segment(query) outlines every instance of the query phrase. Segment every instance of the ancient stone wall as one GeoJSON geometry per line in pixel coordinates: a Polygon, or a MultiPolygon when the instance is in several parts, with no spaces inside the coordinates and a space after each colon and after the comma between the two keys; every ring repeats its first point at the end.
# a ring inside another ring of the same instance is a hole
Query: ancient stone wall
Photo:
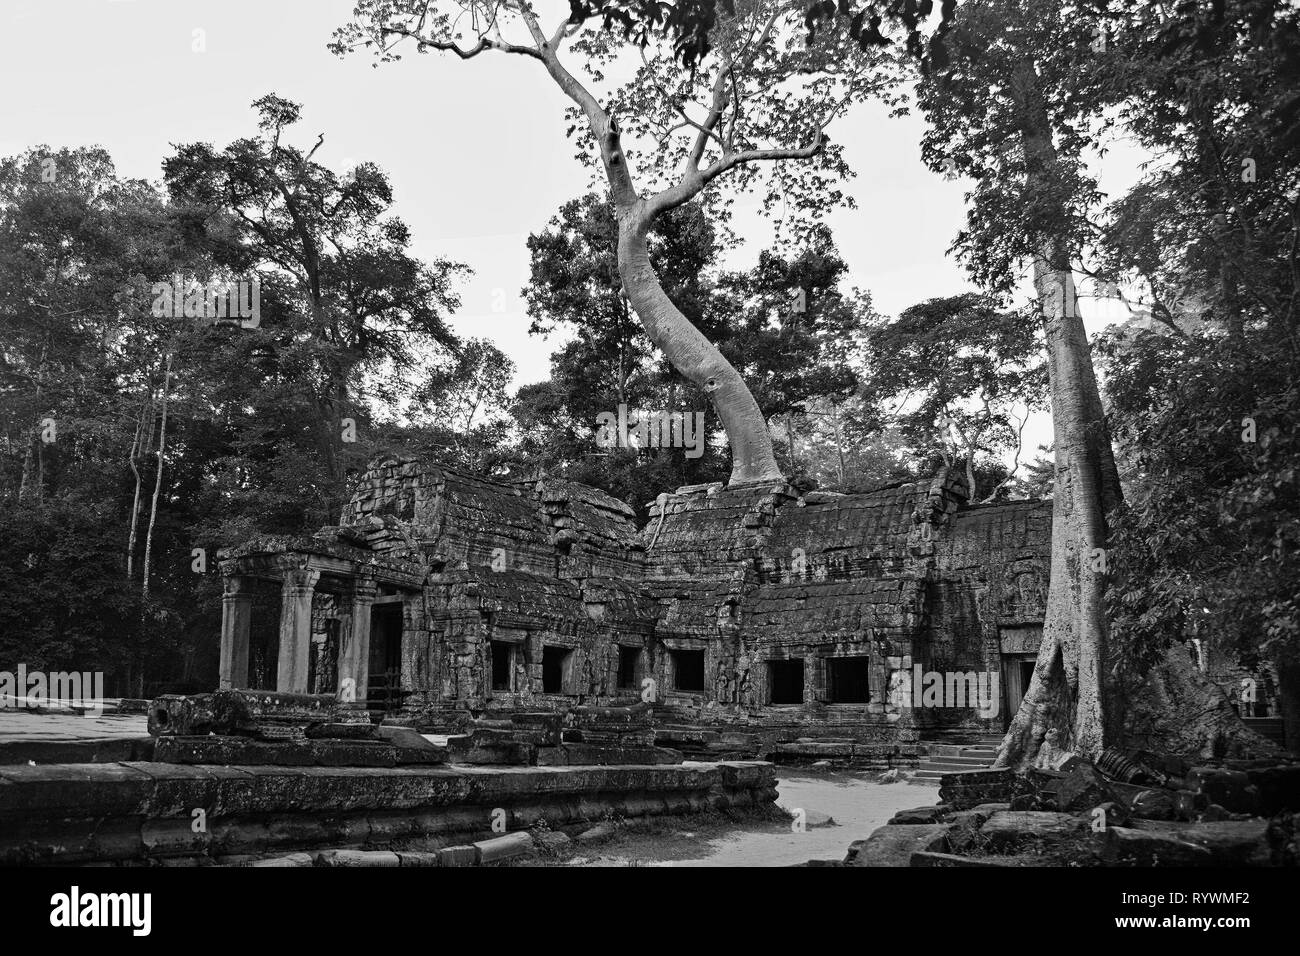
{"type": "MultiPolygon", "coordinates": [[[[640,530],[629,506],[593,488],[551,477],[498,481],[404,458],[378,459],[359,482],[338,528],[321,530],[310,547],[348,558],[356,568],[375,561],[417,569],[422,585],[403,594],[401,653],[405,713],[428,726],[451,724],[473,712],[627,703],[651,696],[666,720],[756,729],[782,740],[806,734],[884,741],[915,738],[926,727],[966,721],[968,715],[918,713],[898,683],[918,663],[930,668],[997,668],[1003,642],[1019,640],[1042,620],[1051,504],[1029,502],[965,508],[965,481],[957,470],[863,494],[800,493],[785,483],[693,486],[659,496],[640,530]]],[[[312,633],[348,626],[346,601],[317,595],[312,633]]]]}

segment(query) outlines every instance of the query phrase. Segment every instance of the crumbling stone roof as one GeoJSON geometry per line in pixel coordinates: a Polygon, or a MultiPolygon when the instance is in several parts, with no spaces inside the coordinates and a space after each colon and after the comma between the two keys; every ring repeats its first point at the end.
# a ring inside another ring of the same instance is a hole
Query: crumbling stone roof
{"type": "Polygon", "coordinates": [[[863,493],[799,492],[782,482],[725,487],[718,483],[685,487],[657,497],[646,525],[638,531],[631,507],[595,488],[543,475],[503,481],[402,456],[381,456],[371,463],[342,514],[341,525],[310,536],[257,539],[229,552],[232,557],[256,553],[327,552],[357,562],[386,562],[409,569],[417,564],[428,587],[440,589],[443,606],[490,612],[522,623],[591,620],[623,632],[706,638],[727,632],[778,642],[914,628],[923,616],[926,584],[936,574],[966,574],[994,555],[1013,577],[1044,563],[1050,544],[1050,501],[965,506],[966,482],[958,469],[945,469],[931,480],[898,483],[863,493]]]}

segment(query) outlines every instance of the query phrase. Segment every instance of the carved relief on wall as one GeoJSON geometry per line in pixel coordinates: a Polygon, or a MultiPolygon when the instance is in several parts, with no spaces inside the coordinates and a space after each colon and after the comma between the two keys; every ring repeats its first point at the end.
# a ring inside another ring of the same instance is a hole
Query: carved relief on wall
{"type": "Polygon", "coordinates": [[[1022,567],[1009,571],[999,608],[1000,616],[1005,620],[1024,620],[1041,618],[1045,610],[1047,593],[1045,577],[1036,566],[1022,567]]]}

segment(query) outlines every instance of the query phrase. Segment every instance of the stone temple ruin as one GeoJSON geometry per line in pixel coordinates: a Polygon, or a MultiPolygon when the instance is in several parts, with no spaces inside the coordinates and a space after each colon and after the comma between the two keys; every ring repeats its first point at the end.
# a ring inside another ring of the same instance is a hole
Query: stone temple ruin
{"type": "Polygon", "coordinates": [[[545,476],[524,480],[495,480],[401,456],[372,461],[337,525],[307,536],[261,536],[220,554],[224,590],[220,687],[333,694],[428,732],[455,732],[477,717],[653,701],[659,741],[690,753],[727,731],[771,745],[801,739],[831,739],[893,750],[901,743],[1002,730],[1023,696],[1042,634],[1049,563],[1051,504],[1040,500],[971,506],[958,471],[860,494],[800,493],[785,483],[689,486],[659,497],[641,529],[629,505],[589,486],[545,476]],[[996,674],[995,707],[915,707],[909,681],[919,672],[996,674]]]}

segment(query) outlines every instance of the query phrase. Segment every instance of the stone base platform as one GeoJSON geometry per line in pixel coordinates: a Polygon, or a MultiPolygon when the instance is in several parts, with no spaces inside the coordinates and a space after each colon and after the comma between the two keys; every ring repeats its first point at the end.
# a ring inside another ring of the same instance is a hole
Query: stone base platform
{"type": "Polygon", "coordinates": [[[131,761],[114,763],[0,766],[0,865],[157,862],[328,846],[393,849],[447,846],[504,831],[517,832],[543,820],[553,827],[599,820],[611,812],[628,818],[767,804],[776,800],[774,766],[760,761],[608,766],[463,766],[372,768],[193,765],[131,761]]]}

